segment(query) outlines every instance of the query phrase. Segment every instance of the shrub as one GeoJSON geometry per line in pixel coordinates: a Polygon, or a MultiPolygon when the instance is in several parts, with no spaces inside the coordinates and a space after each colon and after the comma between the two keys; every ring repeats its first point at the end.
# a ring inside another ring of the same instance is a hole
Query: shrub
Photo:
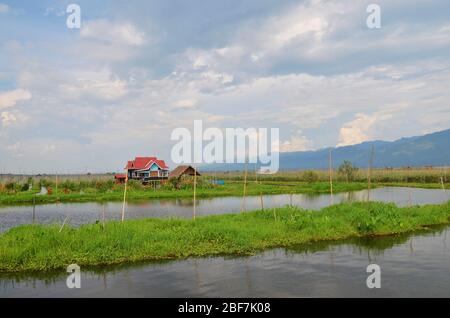
{"type": "Polygon", "coordinates": [[[310,170],[306,170],[302,175],[302,179],[307,182],[310,183],[317,182],[319,178],[318,173],[314,171],[310,170]]]}
{"type": "Polygon", "coordinates": [[[354,181],[358,168],[355,166],[349,161],[345,160],[339,167],[338,170],[338,174],[344,178],[346,182],[354,181]]]}

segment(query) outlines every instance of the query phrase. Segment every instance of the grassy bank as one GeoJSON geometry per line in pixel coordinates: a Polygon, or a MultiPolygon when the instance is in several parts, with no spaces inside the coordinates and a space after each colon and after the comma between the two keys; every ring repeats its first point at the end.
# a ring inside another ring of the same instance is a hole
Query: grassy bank
{"type": "MultiPolygon", "coordinates": [[[[441,180],[445,183],[450,182],[448,167],[406,167],[404,168],[373,168],[371,171],[371,181],[377,183],[393,183],[440,184],[441,180]]],[[[249,180],[253,180],[256,178],[263,181],[298,181],[302,182],[309,181],[323,181],[325,182],[329,180],[329,170],[298,170],[280,171],[274,174],[266,175],[260,175],[256,176],[254,172],[249,172],[249,180]]],[[[368,170],[364,167],[360,167],[351,172],[350,175],[343,174],[339,169],[333,169],[333,177],[335,181],[346,182],[344,181],[367,182],[368,174],[368,170]]],[[[243,180],[244,176],[241,171],[233,171],[229,172],[223,172],[210,173],[208,174],[219,179],[232,180],[243,180]]]]}
{"type": "MultiPolygon", "coordinates": [[[[123,185],[115,183],[111,174],[106,175],[26,176],[6,176],[0,177],[0,205],[25,205],[64,202],[93,202],[118,201],[123,199],[123,185]],[[49,195],[37,195],[43,188],[48,191],[49,195]]],[[[302,170],[300,171],[282,171],[271,175],[257,174],[253,171],[249,171],[247,181],[247,195],[304,193],[317,194],[330,192],[329,177],[329,170],[302,170]]],[[[437,168],[374,169],[371,173],[372,187],[389,186],[404,186],[435,189],[443,188],[450,189],[450,184],[447,175],[447,167],[437,168]]],[[[225,196],[239,196],[243,195],[244,172],[206,173],[197,179],[197,196],[201,198],[225,196]],[[225,185],[214,185],[214,180],[225,180],[225,185]]],[[[193,180],[188,178],[177,185],[170,181],[163,183],[161,187],[157,189],[143,185],[137,181],[131,181],[128,185],[128,192],[127,199],[133,201],[160,198],[190,198],[193,194],[193,180]]],[[[334,192],[354,191],[366,189],[368,173],[365,169],[358,169],[354,167],[343,172],[340,169],[333,171],[333,188],[334,192]]]]}
{"type": "MultiPolygon", "coordinates": [[[[38,195],[33,191],[14,193],[16,194],[6,194],[0,195],[0,205],[28,204],[32,204],[34,199],[37,204],[64,202],[87,202],[118,201],[123,200],[123,186],[116,186],[112,189],[103,191],[99,190],[95,190],[83,193],[78,192],[66,193],[62,191],[48,195],[38,195]]],[[[246,195],[274,194],[307,193],[313,194],[318,193],[329,193],[330,189],[329,183],[325,182],[305,183],[307,182],[277,182],[273,181],[260,184],[255,182],[248,182],[246,195]]],[[[161,198],[192,198],[193,194],[192,189],[182,189],[178,190],[161,188],[157,189],[139,187],[137,188],[129,188],[127,194],[127,201],[161,198]]],[[[197,188],[197,198],[203,198],[225,196],[241,196],[243,193],[243,183],[236,181],[229,181],[224,185],[201,188],[197,188]]],[[[367,184],[358,182],[346,183],[341,182],[333,184],[333,192],[355,191],[367,188],[367,184]]]]}
{"type": "Polygon", "coordinates": [[[92,265],[102,265],[145,260],[178,259],[189,257],[224,255],[249,255],[265,249],[277,247],[286,247],[310,242],[376,235],[383,235],[408,232],[424,228],[425,226],[450,223],[450,202],[440,205],[419,206],[400,208],[392,204],[371,202],[335,205],[318,211],[307,211],[292,207],[288,207],[245,213],[202,217],[195,220],[167,219],[153,219],[131,220],[122,223],[109,221],[104,228],[101,224],[84,225],[79,228],[65,228],[60,232],[59,226],[47,226],[35,225],[23,226],[12,229],[0,236],[0,271],[46,270],[64,268],[69,264],[76,263],[81,266],[92,265]]]}

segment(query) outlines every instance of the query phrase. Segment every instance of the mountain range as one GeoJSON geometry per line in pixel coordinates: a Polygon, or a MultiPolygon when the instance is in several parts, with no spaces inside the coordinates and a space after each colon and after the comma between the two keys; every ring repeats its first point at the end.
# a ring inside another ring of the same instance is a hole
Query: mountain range
{"type": "MultiPolygon", "coordinates": [[[[348,160],[358,167],[367,167],[371,156],[372,146],[374,151],[373,160],[373,167],[384,167],[445,166],[450,164],[450,129],[420,136],[403,138],[393,141],[370,141],[348,146],[340,147],[332,149],[332,159],[333,167],[338,167],[344,160],[348,160]]],[[[326,169],[329,164],[329,152],[330,148],[324,148],[319,150],[313,151],[285,152],[280,154],[280,170],[311,169],[326,169]]],[[[245,166],[244,164],[211,164],[200,167],[205,171],[228,171],[243,170],[245,166]]]]}

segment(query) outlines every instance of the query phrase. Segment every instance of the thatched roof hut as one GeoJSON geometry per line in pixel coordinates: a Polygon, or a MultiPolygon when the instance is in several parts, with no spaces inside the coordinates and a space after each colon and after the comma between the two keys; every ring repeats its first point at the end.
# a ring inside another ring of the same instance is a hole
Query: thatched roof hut
{"type": "Polygon", "coordinates": [[[182,165],[177,167],[172,171],[171,171],[169,175],[169,179],[173,179],[174,178],[179,179],[184,175],[195,176],[193,175],[201,176],[201,174],[193,167],[189,165],[182,165]]]}

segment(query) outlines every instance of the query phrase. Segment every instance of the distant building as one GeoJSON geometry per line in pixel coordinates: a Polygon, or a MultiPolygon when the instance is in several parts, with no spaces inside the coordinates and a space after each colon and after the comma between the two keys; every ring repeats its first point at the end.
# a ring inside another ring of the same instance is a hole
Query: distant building
{"type": "Polygon", "coordinates": [[[119,184],[121,184],[125,183],[126,179],[126,174],[115,174],[114,179],[115,177],[115,182],[119,184]]]}
{"type": "Polygon", "coordinates": [[[169,179],[179,179],[183,176],[187,175],[189,176],[193,176],[195,175],[200,176],[200,173],[193,167],[189,165],[182,165],[177,167],[172,171],[171,171],[169,175],[169,179]]]}
{"type": "Polygon", "coordinates": [[[168,179],[169,175],[169,167],[165,164],[164,160],[160,160],[155,157],[136,157],[134,160],[128,161],[126,168],[128,175],[128,179],[139,180],[143,182],[163,180],[168,179]]]}

